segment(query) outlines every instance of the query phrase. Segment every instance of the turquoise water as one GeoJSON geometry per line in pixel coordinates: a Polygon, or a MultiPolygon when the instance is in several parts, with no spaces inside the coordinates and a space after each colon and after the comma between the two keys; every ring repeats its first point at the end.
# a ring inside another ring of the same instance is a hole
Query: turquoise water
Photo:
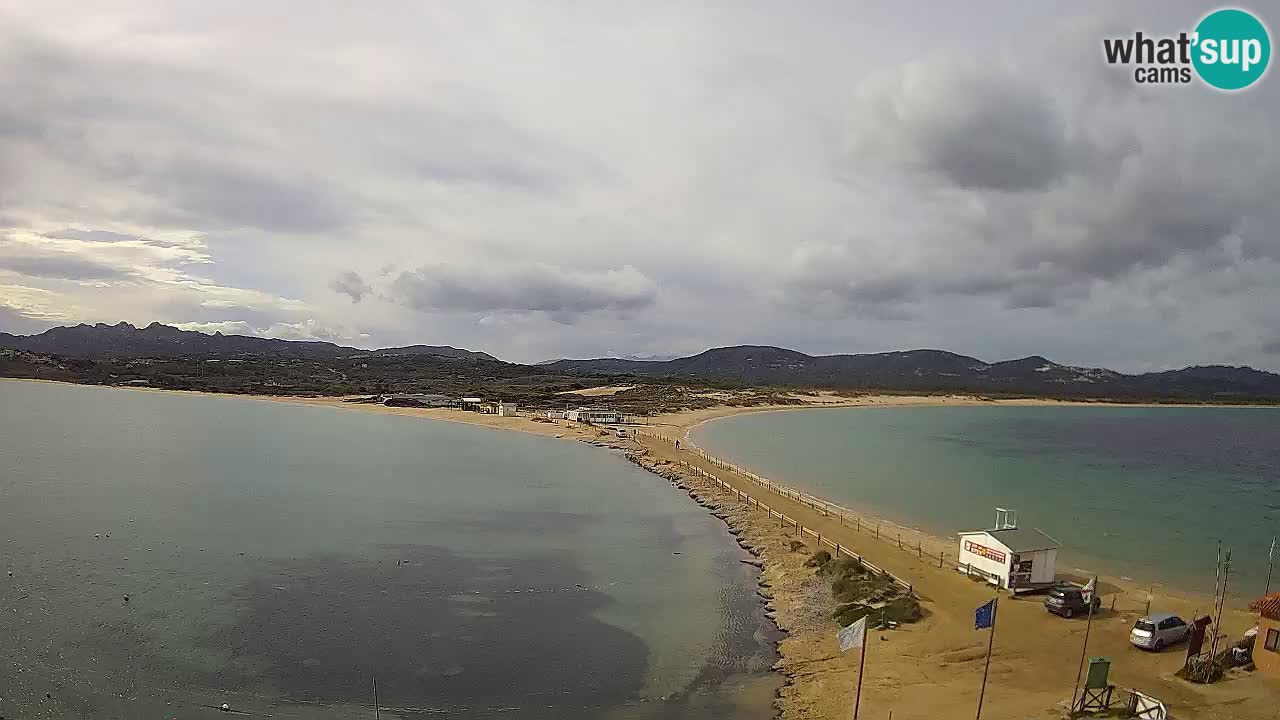
{"type": "Polygon", "coordinates": [[[979,406],[816,409],[744,415],[708,423],[693,429],[692,440],[706,449],[768,476],[839,503],[872,509],[887,517],[941,536],[991,526],[996,505],[1018,510],[1020,525],[1041,528],[1065,545],[1060,569],[1075,566],[1211,594],[1218,542],[1233,553],[1232,593],[1244,598],[1262,594],[1271,537],[1280,531],[1280,408],[1040,407],[979,406]]]}
{"type": "Polygon", "coordinates": [[[773,635],[754,596],[756,577],[721,524],[662,481],[606,451],[541,437],[349,410],[258,401],[0,381],[0,675],[0,716],[11,718],[226,717],[210,707],[226,703],[250,716],[371,718],[375,679],[383,717],[543,718],[648,717],[769,717],[769,706],[736,708],[741,688],[772,684],[773,635]]]}

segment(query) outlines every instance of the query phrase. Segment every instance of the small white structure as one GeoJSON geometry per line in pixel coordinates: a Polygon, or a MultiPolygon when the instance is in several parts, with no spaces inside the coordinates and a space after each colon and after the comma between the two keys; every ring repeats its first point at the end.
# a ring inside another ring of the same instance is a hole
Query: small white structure
{"type": "Polygon", "coordinates": [[[1014,512],[997,507],[995,528],[959,533],[958,570],[971,575],[979,575],[994,585],[1015,592],[1047,587],[1056,582],[1056,555],[1061,546],[1058,542],[1040,530],[1018,528],[1014,512]]]}
{"type": "Polygon", "coordinates": [[[512,403],[499,402],[497,406],[497,415],[505,417],[513,417],[517,415],[517,406],[512,403]]]}
{"type": "Polygon", "coordinates": [[[596,424],[605,424],[618,423],[622,422],[622,414],[614,410],[603,408],[588,408],[584,407],[564,412],[565,419],[575,422],[586,422],[596,424]]]}
{"type": "Polygon", "coordinates": [[[561,410],[549,410],[551,411],[546,411],[545,415],[548,420],[564,420],[566,416],[566,412],[561,410]]]}

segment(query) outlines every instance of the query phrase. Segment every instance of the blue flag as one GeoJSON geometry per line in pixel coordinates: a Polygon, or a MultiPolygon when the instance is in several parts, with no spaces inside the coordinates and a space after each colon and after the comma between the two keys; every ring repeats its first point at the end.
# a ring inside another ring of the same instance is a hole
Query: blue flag
{"type": "Polygon", "coordinates": [[[996,609],[996,599],[992,600],[975,609],[974,614],[975,629],[991,628],[994,624],[996,609]]]}

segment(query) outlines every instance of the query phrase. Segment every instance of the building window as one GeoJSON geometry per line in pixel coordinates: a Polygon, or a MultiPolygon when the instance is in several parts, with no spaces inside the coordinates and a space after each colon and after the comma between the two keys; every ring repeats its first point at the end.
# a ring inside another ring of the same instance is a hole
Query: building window
{"type": "Polygon", "coordinates": [[[1266,636],[1264,644],[1265,649],[1273,651],[1278,651],[1280,644],[1280,630],[1268,628],[1266,632],[1266,636]]]}

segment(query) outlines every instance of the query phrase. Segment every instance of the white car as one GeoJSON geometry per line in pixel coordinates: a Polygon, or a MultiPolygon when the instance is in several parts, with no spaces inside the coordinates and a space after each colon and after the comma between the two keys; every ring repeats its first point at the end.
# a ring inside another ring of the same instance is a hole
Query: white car
{"type": "Polygon", "coordinates": [[[1139,648],[1157,651],[1162,651],[1166,646],[1187,640],[1190,634],[1191,628],[1187,623],[1177,616],[1167,613],[1155,613],[1139,619],[1135,624],[1130,633],[1130,643],[1139,648]]]}

